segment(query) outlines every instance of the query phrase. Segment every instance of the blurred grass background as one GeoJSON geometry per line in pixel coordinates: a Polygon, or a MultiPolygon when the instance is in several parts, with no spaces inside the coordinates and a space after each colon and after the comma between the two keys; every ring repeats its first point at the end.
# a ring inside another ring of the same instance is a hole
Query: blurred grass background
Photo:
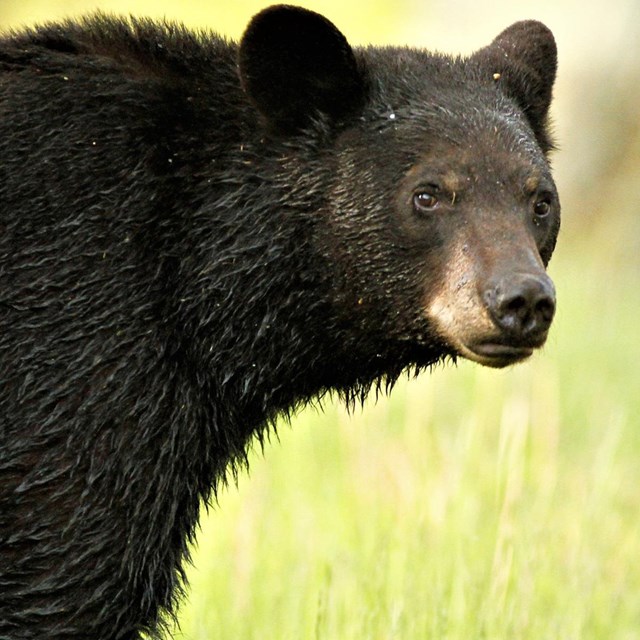
{"type": "MultiPolygon", "coordinates": [[[[636,1],[525,0],[374,0],[361,4],[332,1],[299,2],[330,17],[353,43],[406,44],[465,54],[487,44],[498,32],[515,20],[536,17],[552,27],[559,45],[560,69],[553,112],[559,148],[554,160],[563,206],[563,231],[550,269],[558,290],[559,310],[547,347],[530,362],[506,371],[488,371],[467,362],[398,385],[391,397],[373,401],[350,417],[339,405],[327,404],[323,415],[310,408],[279,430],[279,441],[252,456],[251,473],[223,493],[204,521],[190,574],[191,593],[180,612],[176,638],[293,639],[563,639],[640,639],[640,346],[637,324],[640,307],[640,116],[640,6],[636,1]]],[[[238,38],[250,16],[269,3],[256,1],[150,0],[0,0],[0,29],[84,13],[93,9],[176,19],[238,38]]]]}

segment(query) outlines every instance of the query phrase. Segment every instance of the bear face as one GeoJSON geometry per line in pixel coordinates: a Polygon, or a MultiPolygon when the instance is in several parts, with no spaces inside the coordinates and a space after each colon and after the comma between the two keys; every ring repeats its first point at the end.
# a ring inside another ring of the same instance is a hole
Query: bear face
{"type": "Polygon", "coordinates": [[[393,119],[383,115],[382,129],[375,134],[347,132],[344,150],[340,153],[328,224],[321,231],[333,237],[323,240],[331,249],[335,269],[349,269],[340,274],[346,296],[372,320],[372,305],[392,320],[380,332],[432,344],[440,339],[451,352],[490,366],[504,366],[525,358],[544,343],[555,308],[554,286],[544,272],[557,238],[560,207],[548,164],[525,123],[507,112],[477,111],[465,131],[449,113],[425,113],[420,120],[414,107],[406,120],[402,108],[393,108],[393,119]],[[515,144],[521,140],[530,140],[529,146],[515,144]],[[375,238],[376,252],[369,250],[375,238]]]}

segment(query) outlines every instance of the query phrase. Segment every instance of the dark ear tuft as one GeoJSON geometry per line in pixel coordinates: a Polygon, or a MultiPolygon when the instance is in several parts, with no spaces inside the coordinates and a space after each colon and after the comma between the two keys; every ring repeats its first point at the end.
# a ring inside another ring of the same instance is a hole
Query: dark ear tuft
{"type": "Polygon", "coordinates": [[[535,21],[522,21],[514,24],[506,29],[487,47],[478,51],[474,56],[486,70],[518,103],[523,110],[545,152],[551,147],[546,126],[548,113],[557,69],[557,48],[552,32],[542,23],[535,21]]]}
{"type": "Polygon", "coordinates": [[[265,118],[271,128],[282,133],[294,133],[321,112],[337,123],[355,112],[362,104],[364,95],[363,80],[351,48],[342,33],[329,21],[319,14],[297,7],[279,5],[264,10],[252,19],[240,43],[239,60],[240,77],[245,91],[265,118]]]}

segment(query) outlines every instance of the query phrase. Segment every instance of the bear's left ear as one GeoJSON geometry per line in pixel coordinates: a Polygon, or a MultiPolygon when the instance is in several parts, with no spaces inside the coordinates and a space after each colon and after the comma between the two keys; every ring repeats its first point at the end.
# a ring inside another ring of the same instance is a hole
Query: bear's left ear
{"type": "Polygon", "coordinates": [[[471,58],[478,61],[495,82],[500,83],[504,90],[515,99],[527,117],[537,138],[545,152],[551,148],[547,127],[547,117],[552,97],[552,91],[557,69],[557,48],[552,32],[542,23],[530,20],[518,22],[505,29],[490,45],[476,52],[471,58]]]}
{"type": "Polygon", "coordinates": [[[338,123],[356,111],[362,104],[364,96],[364,82],[352,50],[345,37],[331,22],[317,13],[297,7],[279,5],[265,9],[252,19],[241,40],[239,54],[239,71],[243,88],[273,131],[287,134],[296,132],[309,123],[311,119],[321,113],[329,117],[331,122],[338,123]]]}

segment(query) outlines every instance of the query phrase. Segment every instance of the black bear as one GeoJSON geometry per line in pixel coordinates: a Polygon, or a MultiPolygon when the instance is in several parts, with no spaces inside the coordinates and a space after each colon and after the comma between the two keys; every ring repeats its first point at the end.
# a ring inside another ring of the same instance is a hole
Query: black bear
{"type": "Polygon", "coordinates": [[[263,438],[278,416],[333,390],[348,401],[363,397],[372,386],[390,386],[401,373],[459,355],[496,368],[523,360],[544,343],[555,309],[555,290],[544,270],[556,243],[560,208],[547,157],[552,148],[547,117],[556,70],[556,47],[549,29],[535,21],[515,23],[473,56],[458,58],[407,48],[353,48],[326,18],[301,8],[277,5],[255,16],[239,44],[172,25],[100,15],[3,35],[0,48],[0,639],[127,639],[160,634],[183,589],[183,566],[201,507],[226,477],[242,468],[250,441],[263,438]]]}

